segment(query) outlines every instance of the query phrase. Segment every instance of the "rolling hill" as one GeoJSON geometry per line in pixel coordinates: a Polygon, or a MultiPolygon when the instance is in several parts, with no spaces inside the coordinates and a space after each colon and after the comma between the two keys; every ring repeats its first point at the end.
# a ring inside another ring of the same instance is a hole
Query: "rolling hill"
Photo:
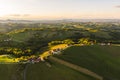
{"type": "Polygon", "coordinates": [[[51,66],[51,67],[47,64],[49,63],[41,63],[33,65],[29,65],[27,72],[27,77],[26,75],[27,79],[28,80],[40,80],[38,79],[45,80],[98,80],[96,79],[95,79],[82,73],[76,71],[70,68],[60,64],[52,60],[50,60],[51,66]],[[32,77],[33,76],[35,77],[32,77]]]}
{"type": "Polygon", "coordinates": [[[97,46],[77,46],[71,47],[65,50],[64,50],[62,55],[56,56],[57,57],[61,59],[74,64],[88,69],[96,73],[101,76],[103,76],[103,79],[106,80],[120,80],[120,75],[119,77],[120,69],[120,47],[118,46],[101,46],[95,45],[97,46]]]}
{"type": "Polygon", "coordinates": [[[25,80],[23,79],[28,80],[98,80],[96,79],[95,79],[82,73],[81,73],[70,68],[60,64],[54,61],[50,60],[49,62],[52,64],[50,64],[46,62],[42,62],[35,64],[26,64],[28,65],[24,64],[0,64],[0,75],[1,75],[0,79],[5,80],[25,80]]]}

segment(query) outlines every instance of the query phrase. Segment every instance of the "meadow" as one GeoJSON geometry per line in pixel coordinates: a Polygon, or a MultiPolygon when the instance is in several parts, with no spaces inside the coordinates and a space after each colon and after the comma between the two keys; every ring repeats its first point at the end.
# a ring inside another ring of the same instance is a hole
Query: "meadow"
{"type": "Polygon", "coordinates": [[[61,59],[77,65],[81,66],[90,70],[100,75],[101,76],[103,76],[104,80],[119,80],[120,78],[119,74],[120,72],[120,47],[118,46],[101,46],[95,45],[97,46],[77,46],[71,47],[65,50],[64,50],[62,55],[56,56],[57,57],[61,59]]]}
{"type": "Polygon", "coordinates": [[[49,63],[45,62],[41,62],[36,64],[0,64],[0,79],[5,80],[79,80],[77,79],[82,80],[80,79],[85,80],[98,80],[96,79],[95,79],[89,76],[82,73],[76,71],[70,68],[60,64],[54,61],[50,60],[49,59],[49,63]]]}
{"type": "Polygon", "coordinates": [[[47,67],[48,63],[42,63],[31,65],[30,64],[27,70],[27,77],[26,75],[27,79],[28,80],[40,80],[38,79],[45,80],[98,80],[96,79],[95,79],[82,73],[76,71],[70,68],[60,64],[54,61],[50,60],[51,66],[52,67],[48,66],[47,67]]]}

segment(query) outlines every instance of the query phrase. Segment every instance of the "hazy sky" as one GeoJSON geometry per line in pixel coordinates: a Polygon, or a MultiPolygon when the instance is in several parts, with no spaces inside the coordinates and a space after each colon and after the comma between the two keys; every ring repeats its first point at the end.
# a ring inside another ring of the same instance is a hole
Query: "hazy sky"
{"type": "Polygon", "coordinates": [[[120,0],[0,0],[0,19],[32,19],[72,19],[70,18],[77,19],[83,19],[100,18],[100,19],[103,18],[105,19],[112,18],[110,19],[115,18],[120,19],[120,0]]]}

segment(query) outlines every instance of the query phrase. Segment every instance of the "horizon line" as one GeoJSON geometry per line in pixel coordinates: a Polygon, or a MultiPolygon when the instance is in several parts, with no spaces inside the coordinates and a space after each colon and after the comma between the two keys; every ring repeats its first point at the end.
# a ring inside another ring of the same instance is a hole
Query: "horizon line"
{"type": "Polygon", "coordinates": [[[72,18],[68,19],[67,18],[63,19],[0,19],[1,20],[120,20],[120,18],[93,18],[89,19],[91,18],[85,19],[79,19],[81,18],[77,19],[72,18]]]}

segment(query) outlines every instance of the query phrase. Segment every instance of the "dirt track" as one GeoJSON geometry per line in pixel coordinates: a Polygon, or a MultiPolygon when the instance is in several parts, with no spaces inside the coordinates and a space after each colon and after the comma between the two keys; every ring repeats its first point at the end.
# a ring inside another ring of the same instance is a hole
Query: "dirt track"
{"type": "Polygon", "coordinates": [[[100,80],[103,80],[103,77],[100,76],[93,72],[89,70],[76,65],[65,61],[57,58],[56,57],[52,57],[51,55],[50,59],[55,61],[68,67],[78,71],[85,74],[100,80]]]}

